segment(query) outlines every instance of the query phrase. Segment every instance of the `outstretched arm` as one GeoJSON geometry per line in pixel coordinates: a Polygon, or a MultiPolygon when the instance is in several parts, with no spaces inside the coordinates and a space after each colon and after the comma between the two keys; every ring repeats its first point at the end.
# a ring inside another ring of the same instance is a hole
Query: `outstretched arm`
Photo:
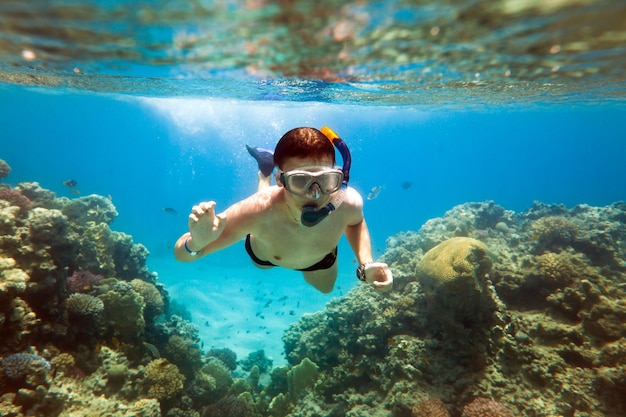
{"type": "Polygon", "coordinates": [[[259,218],[259,212],[264,211],[263,200],[256,194],[231,206],[222,213],[215,215],[215,202],[204,202],[194,206],[188,220],[189,232],[182,235],[176,242],[174,253],[177,260],[185,262],[191,262],[227,247],[239,241],[248,233],[253,233],[255,221],[259,218]],[[198,255],[193,255],[188,251],[200,251],[198,255]]]}
{"type": "Polygon", "coordinates": [[[365,273],[366,281],[372,285],[377,291],[386,292],[392,290],[393,278],[392,274],[387,264],[379,262],[373,262],[370,234],[365,220],[363,216],[363,204],[362,199],[358,193],[354,192],[350,197],[350,200],[353,205],[354,215],[353,223],[347,225],[344,232],[353,251],[360,265],[365,265],[365,273]]]}
{"type": "Polygon", "coordinates": [[[370,235],[364,218],[360,222],[354,225],[348,225],[345,230],[345,234],[357,258],[360,265],[364,265],[365,280],[370,284],[378,291],[383,292],[387,292],[392,289],[393,279],[392,273],[386,263],[378,262],[373,262],[370,235]]]}

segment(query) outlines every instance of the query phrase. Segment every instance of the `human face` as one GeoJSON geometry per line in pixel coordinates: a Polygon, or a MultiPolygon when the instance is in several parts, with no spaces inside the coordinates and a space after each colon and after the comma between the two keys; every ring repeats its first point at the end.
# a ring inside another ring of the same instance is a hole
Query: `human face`
{"type": "Polygon", "coordinates": [[[331,161],[317,161],[302,159],[291,159],[285,162],[285,170],[280,170],[277,175],[279,180],[288,192],[296,196],[317,200],[324,196],[328,196],[338,190],[341,186],[343,179],[343,173],[340,169],[333,167],[331,161]]]}

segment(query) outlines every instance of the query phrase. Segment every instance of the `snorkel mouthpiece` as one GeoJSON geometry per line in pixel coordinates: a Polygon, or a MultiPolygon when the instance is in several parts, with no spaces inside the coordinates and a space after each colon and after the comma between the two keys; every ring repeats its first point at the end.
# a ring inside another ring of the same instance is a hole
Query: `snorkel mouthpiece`
{"type": "Polygon", "coordinates": [[[318,210],[316,205],[307,205],[303,207],[301,217],[301,222],[304,226],[311,227],[316,225],[329,215],[334,208],[328,208],[333,205],[330,202],[327,206],[323,207],[318,210]]]}
{"type": "Polygon", "coordinates": [[[344,141],[333,131],[325,125],[320,131],[328,138],[341,155],[343,163],[342,171],[344,176],[340,189],[335,194],[332,200],[325,206],[318,209],[315,204],[305,205],[302,210],[301,219],[301,223],[307,227],[311,227],[317,225],[333,211],[342,204],[348,184],[351,161],[350,151],[344,141]]]}

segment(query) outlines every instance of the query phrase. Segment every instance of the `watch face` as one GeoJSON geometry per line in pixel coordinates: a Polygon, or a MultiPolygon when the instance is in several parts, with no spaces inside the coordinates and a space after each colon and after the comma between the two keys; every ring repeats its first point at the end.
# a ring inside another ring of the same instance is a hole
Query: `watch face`
{"type": "Polygon", "coordinates": [[[358,267],[356,272],[357,274],[357,278],[362,281],[365,281],[365,269],[364,265],[362,265],[358,267]]]}

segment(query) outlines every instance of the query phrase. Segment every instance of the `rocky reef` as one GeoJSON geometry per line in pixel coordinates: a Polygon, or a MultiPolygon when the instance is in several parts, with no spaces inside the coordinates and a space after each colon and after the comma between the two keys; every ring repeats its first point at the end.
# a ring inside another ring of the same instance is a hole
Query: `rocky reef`
{"type": "Polygon", "coordinates": [[[293,365],[307,359],[317,364],[319,376],[304,398],[289,408],[289,416],[463,416],[536,416],[618,417],[626,414],[626,204],[618,203],[605,207],[545,205],[538,203],[524,213],[514,213],[491,202],[462,204],[447,212],[444,217],[430,220],[417,232],[409,232],[390,237],[382,259],[392,266],[396,280],[393,292],[383,297],[366,286],[357,287],[349,294],[330,303],[324,311],[304,317],[285,332],[284,339],[287,358],[293,365]]]}
{"type": "Polygon", "coordinates": [[[14,187],[0,183],[0,415],[11,417],[36,416],[51,417],[83,416],[296,417],[382,416],[395,417],[549,417],[614,417],[626,415],[626,204],[618,203],[605,207],[545,205],[538,203],[524,213],[514,213],[491,202],[463,204],[428,222],[419,230],[390,237],[382,260],[390,264],[396,278],[393,292],[383,295],[362,284],[330,302],[325,310],[303,317],[283,334],[288,365],[274,368],[262,349],[239,361],[228,347],[203,351],[197,328],[186,320],[154,273],[146,269],[147,249],[125,234],[110,229],[117,212],[109,199],[95,195],[71,199],[59,198],[36,183],[21,183],[14,187]]]}
{"type": "MultiPolygon", "coordinates": [[[[42,416],[190,416],[211,415],[232,416],[255,415],[255,402],[249,392],[255,392],[246,379],[233,377],[238,364],[235,353],[227,349],[202,352],[197,327],[173,312],[181,309],[172,306],[166,289],[159,283],[157,274],[149,272],[145,262],[149,253],[143,245],[134,243],[130,235],[111,230],[110,225],[118,214],[110,199],[96,195],[71,199],[59,198],[36,183],[21,183],[14,187],[0,183],[0,413],[3,417],[42,416]]],[[[267,377],[271,364],[261,352],[245,359],[246,369],[240,376],[256,375],[253,380],[259,381],[262,368],[267,377]]],[[[0,164],[4,177],[10,172],[7,163],[0,164]]]]}

